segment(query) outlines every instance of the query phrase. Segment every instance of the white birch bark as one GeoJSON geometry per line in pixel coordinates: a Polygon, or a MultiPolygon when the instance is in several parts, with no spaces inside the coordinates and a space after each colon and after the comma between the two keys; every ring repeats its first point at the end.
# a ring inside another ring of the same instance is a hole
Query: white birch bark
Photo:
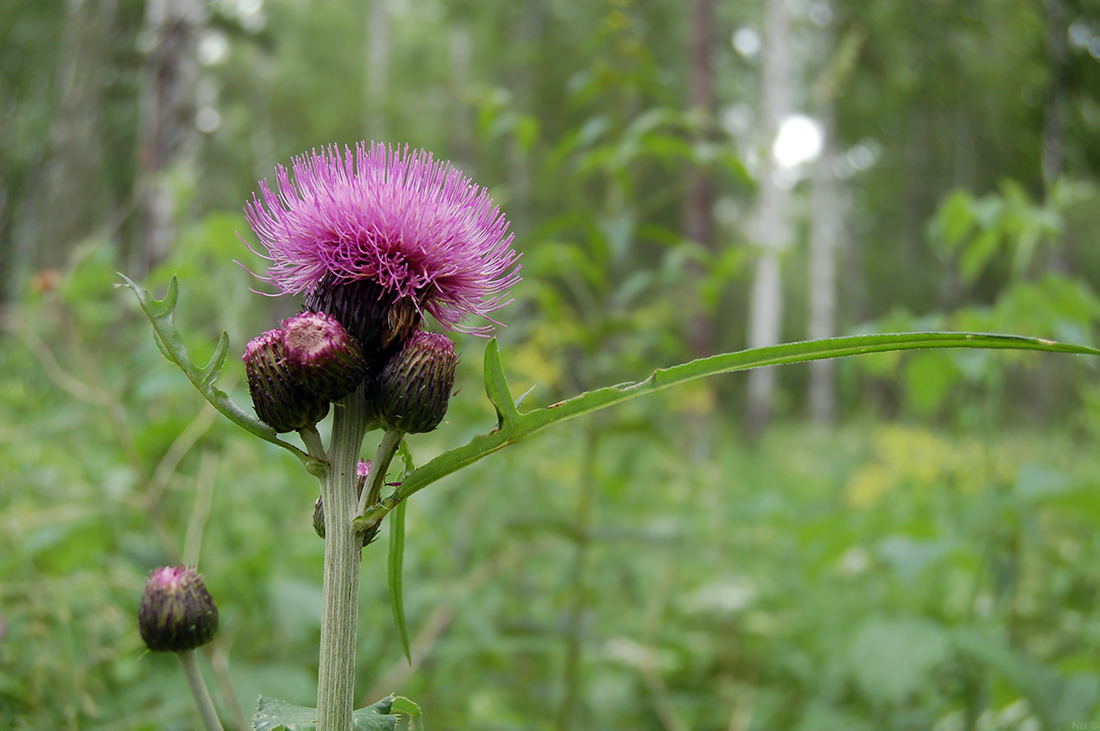
{"type": "MultiPolygon", "coordinates": [[[[767,0],[762,66],[762,98],[764,138],[768,141],[767,159],[760,182],[760,190],[754,228],[755,240],[760,249],[751,297],[749,315],[748,346],[754,348],[777,344],[781,335],[782,307],[781,253],[789,242],[789,229],[785,218],[788,207],[788,193],[776,180],[777,166],[772,147],[781,121],[789,112],[791,95],[789,19],[785,0],[767,0]]],[[[754,369],[749,373],[745,422],[746,430],[750,440],[758,437],[765,427],[770,416],[772,396],[775,384],[775,368],[754,369]]]]}
{"type": "Polygon", "coordinates": [[[116,12],[116,0],[87,0],[66,3],[63,37],[55,83],[58,95],[57,108],[50,125],[50,147],[40,195],[35,198],[36,209],[30,234],[23,243],[24,260],[36,267],[59,267],[65,264],[74,246],[92,234],[97,225],[104,223],[105,200],[97,180],[101,161],[101,114],[104,64],[116,12]]]}
{"type": "MultiPolygon", "coordinates": [[[[844,218],[844,206],[840,184],[833,170],[834,147],[833,110],[831,103],[824,103],[821,110],[823,134],[821,155],[816,163],[811,196],[811,221],[808,282],[809,290],[809,320],[808,335],[810,339],[828,338],[836,334],[837,271],[836,253],[844,218]]],[[[829,359],[811,362],[810,369],[809,404],[811,417],[818,423],[828,424],[835,420],[836,410],[835,387],[835,361],[829,359]]]]}
{"type": "Polygon", "coordinates": [[[144,31],[154,42],[145,60],[145,83],[143,91],[140,197],[143,220],[143,238],[134,270],[147,273],[168,256],[176,240],[177,202],[176,186],[168,172],[192,165],[196,150],[197,134],[194,122],[196,107],[196,85],[199,73],[197,50],[198,35],[205,15],[205,3],[201,0],[147,0],[144,31]]]}

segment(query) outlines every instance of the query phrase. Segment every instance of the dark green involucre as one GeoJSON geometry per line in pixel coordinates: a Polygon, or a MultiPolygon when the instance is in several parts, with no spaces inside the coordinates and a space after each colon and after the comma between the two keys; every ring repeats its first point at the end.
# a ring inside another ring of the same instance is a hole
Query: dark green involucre
{"type": "Polygon", "coordinates": [[[147,647],[153,651],[185,652],[205,645],[213,639],[218,629],[218,611],[198,572],[194,568],[181,565],[173,567],[162,567],[153,571],[147,581],[138,616],[140,633],[147,647]]]}
{"type": "Polygon", "coordinates": [[[303,387],[288,369],[282,330],[270,330],[250,341],[243,356],[251,398],[258,418],[279,433],[294,431],[314,425],[327,415],[329,408],[329,400],[303,387]]]}
{"type": "Polygon", "coordinates": [[[402,348],[388,363],[371,385],[372,402],[376,419],[389,429],[410,433],[424,433],[435,429],[441,422],[446,412],[453,387],[458,359],[452,341],[444,335],[419,330],[409,338],[402,348]]]}

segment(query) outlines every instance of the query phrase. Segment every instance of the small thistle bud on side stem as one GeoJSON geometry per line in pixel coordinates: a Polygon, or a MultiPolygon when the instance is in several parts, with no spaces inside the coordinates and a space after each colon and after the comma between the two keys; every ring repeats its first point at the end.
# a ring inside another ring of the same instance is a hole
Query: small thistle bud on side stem
{"type": "Polygon", "coordinates": [[[282,330],[270,330],[249,342],[243,355],[250,392],[258,418],[279,433],[294,431],[315,425],[327,415],[329,408],[329,400],[304,389],[288,370],[282,330]]]}
{"type": "Polygon", "coordinates": [[[148,578],[138,614],[139,631],[149,651],[173,651],[179,659],[204,727],[208,731],[223,731],[211,698],[201,675],[195,650],[213,640],[218,628],[218,611],[198,572],[194,568],[181,565],[173,567],[162,567],[153,571],[148,578]]]}
{"type": "Polygon", "coordinates": [[[368,371],[360,345],[334,317],[320,313],[305,312],[285,321],[282,327],[286,367],[291,376],[306,390],[328,401],[339,400],[357,387],[368,371]]]}
{"type": "Polygon", "coordinates": [[[139,612],[139,629],[146,646],[153,651],[181,652],[195,649],[211,641],[218,630],[218,611],[199,574],[192,567],[182,566],[164,567],[154,570],[147,581],[139,612]]]}
{"type": "Polygon", "coordinates": [[[387,364],[372,385],[372,398],[376,419],[389,429],[409,433],[423,433],[432,431],[440,424],[447,410],[454,383],[458,359],[452,341],[444,335],[418,330],[387,364]]]}

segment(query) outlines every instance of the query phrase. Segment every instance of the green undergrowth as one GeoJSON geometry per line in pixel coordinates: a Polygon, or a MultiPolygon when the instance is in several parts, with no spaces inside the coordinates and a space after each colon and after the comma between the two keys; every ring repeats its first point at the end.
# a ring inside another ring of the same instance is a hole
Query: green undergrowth
{"type": "MultiPolygon", "coordinates": [[[[1099,685],[1100,622],[1095,618],[1100,517],[1100,471],[1091,439],[1063,430],[944,430],[920,423],[864,421],[827,430],[796,422],[779,423],[756,447],[743,444],[731,418],[670,396],[624,407],[513,447],[414,496],[407,514],[404,596],[417,667],[410,673],[389,617],[384,550],[365,551],[357,688],[365,705],[392,692],[418,700],[429,728],[551,728],[572,683],[579,728],[657,729],[670,712],[690,729],[728,728],[737,716],[751,728],[962,728],[979,715],[993,728],[1015,728],[1029,717],[1047,727],[1093,717],[1099,685]],[[572,650],[580,659],[571,673],[565,658],[572,650]]],[[[315,690],[322,543],[312,532],[313,482],[291,456],[214,419],[161,484],[155,470],[200,410],[185,383],[156,369],[135,384],[123,416],[147,473],[127,461],[107,410],[64,395],[19,344],[5,350],[0,448],[2,484],[0,725],[13,728],[189,729],[195,724],[173,660],[144,653],[133,621],[146,572],[201,538],[201,567],[223,614],[219,650],[227,655],[235,702],[250,716],[258,693],[309,706],[315,690]]],[[[473,393],[457,397],[447,428],[411,444],[419,462],[492,424],[473,393]]],[[[223,714],[231,719],[225,684],[213,677],[223,714]]]]}

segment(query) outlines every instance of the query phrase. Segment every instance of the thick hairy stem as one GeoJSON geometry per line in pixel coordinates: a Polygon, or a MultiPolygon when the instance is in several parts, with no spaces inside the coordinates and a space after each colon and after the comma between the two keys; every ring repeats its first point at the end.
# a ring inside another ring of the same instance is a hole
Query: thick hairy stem
{"type": "Polygon", "coordinates": [[[356,471],[361,444],[368,425],[363,392],[362,387],[335,404],[334,422],[328,459],[329,467],[321,482],[321,491],[325,509],[325,556],[317,712],[317,731],[351,731],[354,698],[356,631],[361,561],[362,536],[354,530],[352,523],[357,508],[356,471]]]}

